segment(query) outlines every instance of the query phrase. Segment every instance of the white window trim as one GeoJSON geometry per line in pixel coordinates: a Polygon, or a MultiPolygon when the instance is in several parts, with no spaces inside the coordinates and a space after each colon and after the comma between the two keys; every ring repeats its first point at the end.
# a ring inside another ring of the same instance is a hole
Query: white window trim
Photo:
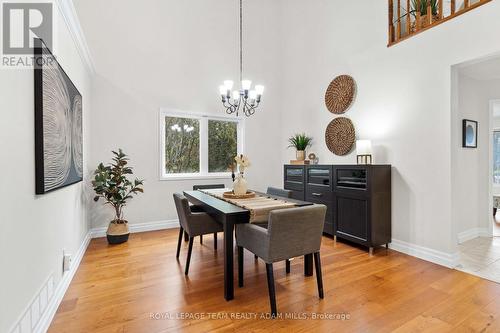
{"type": "Polygon", "coordinates": [[[191,112],[185,112],[178,110],[167,108],[160,108],[159,117],[159,135],[160,139],[159,154],[159,179],[162,181],[200,180],[207,179],[231,179],[231,172],[215,173],[208,173],[208,120],[232,121],[237,123],[237,150],[238,154],[244,154],[245,120],[243,117],[227,116],[214,115],[205,113],[191,112]],[[173,117],[179,117],[196,119],[200,120],[200,173],[190,173],[166,174],[164,166],[166,157],[165,154],[165,123],[164,119],[168,116],[173,117]]]}

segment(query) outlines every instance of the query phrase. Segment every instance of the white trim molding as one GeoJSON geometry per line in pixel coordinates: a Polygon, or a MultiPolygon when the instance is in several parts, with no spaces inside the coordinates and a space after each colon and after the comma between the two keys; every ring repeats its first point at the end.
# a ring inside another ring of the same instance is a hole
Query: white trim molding
{"type": "MultiPolygon", "coordinates": [[[[141,223],[129,224],[129,229],[131,233],[135,233],[168,229],[179,228],[179,222],[176,218],[175,220],[166,220],[149,222],[141,223]]],[[[93,228],[91,231],[91,237],[94,238],[106,237],[107,227],[100,227],[98,228],[93,228]]]]}
{"type": "Polygon", "coordinates": [[[86,40],[75,8],[72,0],[56,0],[59,10],[66,24],[74,42],[80,56],[90,75],[92,76],[96,74],[94,63],[86,40]]]}
{"type": "Polygon", "coordinates": [[[69,271],[65,272],[61,280],[57,286],[53,296],[49,301],[47,305],[46,309],[41,315],[40,319],[38,323],[33,329],[33,333],[45,333],[48,329],[67,290],[78,268],[87,248],[89,244],[91,239],[91,235],[90,230],[84,238],[82,243],[74,257],[70,267],[69,271]]]}
{"type": "Polygon", "coordinates": [[[467,241],[480,237],[490,237],[492,236],[488,229],[489,228],[473,228],[459,233],[457,239],[458,237],[458,244],[461,244],[467,241]]]}
{"type": "Polygon", "coordinates": [[[453,268],[457,266],[459,261],[459,254],[457,253],[452,254],[440,251],[414,244],[394,239],[393,239],[389,246],[392,249],[399,252],[422,259],[440,265],[450,268],[453,268]]]}

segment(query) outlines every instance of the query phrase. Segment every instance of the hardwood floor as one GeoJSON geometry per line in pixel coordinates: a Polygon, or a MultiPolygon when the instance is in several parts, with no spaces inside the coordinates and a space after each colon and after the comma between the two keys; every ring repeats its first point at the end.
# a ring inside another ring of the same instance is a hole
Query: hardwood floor
{"type": "Polygon", "coordinates": [[[261,313],[266,314],[269,310],[265,265],[262,261],[255,262],[252,254],[245,251],[245,288],[235,288],[235,299],[227,303],[223,297],[223,261],[222,242],[219,236],[219,250],[214,254],[212,237],[207,237],[203,244],[194,243],[189,277],[185,277],[183,273],[188,244],[184,242],[179,263],[175,258],[178,229],[131,234],[129,243],[109,247],[104,238],[92,241],[51,325],[49,332],[202,332],[215,331],[260,332],[264,331],[313,332],[496,332],[500,332],[500,285],[459,271],[449,269],[390,250],[380,249],[371,257],[364,250],[324,237],[322,247],[322,258],[325,300],[318,299],[315,277],[303,277],[303,259],[292,260],[291,275],[285,275],[285,263],[275,265],[275,274],[278,310],[282,314],[295,312],[295,318],[270,320],[260,318],[261,313]],[[342,314],[350,316],[347,320],[317,319],[302,320],[304,314],[342,314]],[[208,313],[223,319],[192,318],[176,319],[177,315],[199,315],[208,313]],[[257,313],[257,319],[230,318],[230,312],[249,315],[257,313]]]}

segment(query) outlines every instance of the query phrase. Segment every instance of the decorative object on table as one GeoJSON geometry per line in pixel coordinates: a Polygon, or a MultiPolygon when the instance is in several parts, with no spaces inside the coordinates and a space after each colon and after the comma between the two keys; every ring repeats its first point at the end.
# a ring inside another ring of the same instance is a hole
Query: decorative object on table
{"type": "Polygon", "coordinates": [[[251,90],[252,81],[243,78],[243,46],[242,42],[243,28],[242,22],[243,18],[243,9],[242,0],[240,0],[239,15],[240,15],[239,26],[239,35],[240,75],[241,89],[232,91],[234,82],[230,80],[226,80],[223,85],[219,87],[220,94],[222,99],[222,102],[227,114],[231,114],[236,113],[237,117],[240,111],[248,117],[254,114],[257,107],[259,106],[264,89],[264,85],[256,85],[254,90],[251,90]]]}
{"type": "Polygon", "coordinates": [[[306,149],[312,145],[312,137],[307,136],[305,133],[301,133],[303,134],[296,134],[289,138],[289,144],[288,148],[292,148],[292,147],[296,149],[296,159],[299,161],[304,161],[305,159],[306,149]]]}
{"type": "Polygon", "coordinates": [[[370,140],[357,140],[356,142],[357,164],[360,165],[368,165],[372,164],[372,144],[370,140]]]}
{"type": "Polygon", "coordinates": [[[224,192],[223,195],[224,198],[233,199],[243,199],[254,198],[256,195],[256,193],[252,191],[248,191],[244,194],[236,194],[232,191],[227,191],[229,192],[224,192]]]}
{"type": "Polygon", "coordinates": [[[315,153],[310,153],[308,156],[309,160],[313,163],[312,164],[318,165],[316,164],[319,164],[319,159],[316,155],[315,153]]]}
{"type": "Polygon", "coordinates": [[[244,177],[244,172],[246,168],[250,166],[250,162],[248,158],[244,155],[240,154],[235,157],[235,161],[237,165],[238,171],[239,171],[235,181],[233,183],[233,193],[237,195],[243,195],[247,193],[248,189],[248,185],[246,180],[244,177]]]}
{"type": "Polygon", "coordinates": [[[231,163],[230,167],[231,173],[231,177],[234,184],[234,182],[236,177],[235,172],[235,170],[236,166],[234,162],[232,163],[231,163]]]}
{"type": "Polygon", "coordinates": [[[311,164],[311,161],[309,160],[290,160],[290,164],[293,165],[307,165],[311,164]]]}
{"type": "Polygon", "coordinates": [[[97,202],[100,198],[104,198],[105,204],[109,204],[114,208],[115,214],[114,218],[109,224],[107,232],[107,239],[109,244],[119,244],[127,241],[129,237],[129,233],[128,223],[124,218],[123,213],[123,209],[128,200],[139,193],[143,193],[143,180],[136,179],[131,182],[126,175],[133,175],[132,168],[128,166],[128,159],[121,149],[117,152],[113,151],[113,162],[106,166],[101,162],[94,172],[95,177],[92,183],[93,188],[97,195],[93,199],[97,202]]]}
{"type": "Polygon", "coordinates": [[[325,94],[325,103],[329,111],[335,114],[342,114],[348,110],[352,103],[355,97],[356,93],[356,85],[355,81],[351,76],[347,75],[342,75],[335,78],[329,85],[325,94]]]}
{"type": "Polygon", "coordinates": [[[462,147],[467,148],[477,148],[477,140],[478,132],[477,134],[478,128],[478,122],[473,120],[463,119],[463,134],[462,147]]]}
{"type": "Polygon", "coordinates": [[[351,120],[347,118],[343,117],[338,117],[331,121],[326,130],[325,135],[325,139],[328,149],[336,155],[343,156],[347,154],[351,151],[353,146],[355,142],[355,131],[354,126],[351,120]]]}
{"type": "Polygon", "coordinates": [[[36,65],[34,69],[35,115],[35,140],[36,194],[43,194],[82,181],[83,177],[83,142],[82,119],[82,96],[71,80],[41,39],[35,39],[34,57],[36,65]]]}

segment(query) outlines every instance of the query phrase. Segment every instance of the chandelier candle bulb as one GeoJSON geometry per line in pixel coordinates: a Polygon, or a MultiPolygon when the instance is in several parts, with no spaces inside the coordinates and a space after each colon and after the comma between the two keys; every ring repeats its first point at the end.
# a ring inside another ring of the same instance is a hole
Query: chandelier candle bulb
{"type": "Polygon", "coordinates": [[[262,95],[264,91],[264,86],[262,85],[257,85],[255,86],[255,90],[257,94],[257,95],[262,96],[262,95]]]}
{"type": "Polygon", "coordinates": [[[248,91],[250,89],[252,81],[250,80],[242,80],[241,85],[242,85],[242,89],[246,91],[248,91]]]}
{"type": "Polygon", "coordinates": [[[225,80],[224,83],[224,85],[228,91],[231,91],[234,85],[234,82],[230,80],[225,80]]]}

